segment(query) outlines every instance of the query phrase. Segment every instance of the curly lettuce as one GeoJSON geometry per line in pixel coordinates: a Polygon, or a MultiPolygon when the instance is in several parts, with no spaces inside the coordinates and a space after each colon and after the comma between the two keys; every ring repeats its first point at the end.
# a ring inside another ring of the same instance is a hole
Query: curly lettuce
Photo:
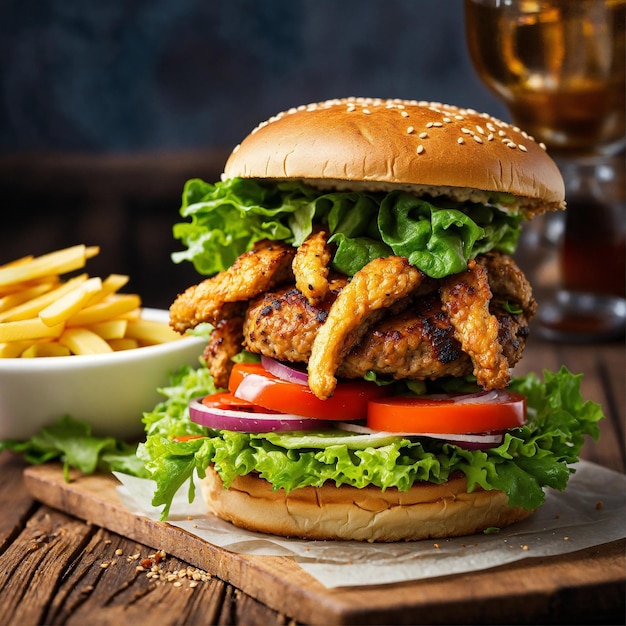
{"type": "Polygon", "coordinates": [[[464,271],[469,259],[490,250],[498,250],[510,254],[515,250],[521,229],[522,215],[495,205],[501,199],[494,194],[493,204],[419,198],[405,191],[377,192],[337,192],[323,193],[313,187],[297,182],[268,183],[249,179],[235,178],[212,184],[196,179],[188,180],[184,187],[180,215],[188,220],[174,225],[172,234],[186,248],[171,255],[174,262],[190,261],[201,275],[210,275],[230,267],[236,258],[262,239],[282,241],[298,247],[313,230],[314,224],[324,224],[337,250],[331,263],[334,269],[351,276],[374,258],[392,255],[405,256],[426,275],[437,278],[464,271]]]}
{"type": "Polygon", "coordinates": [[[534,374],[514,379],[511,387],[527,396],[528,420],[525,425],[507,432],[501,445],[487,450],[468,450],[443,441],[425,438],[382,435],[369,437],[333,430],[308,432],[255,434],[213,430],[197,425],[190,420],[187,405],[188,398],[212,391],[209,378],[202,371],[183,374],[168,389],[168,398],[144,416],[148,438],[138,448],[138,453],[156,486],[153,502],[155,506],[163,506],[163,519],[167,518],[173,495],[188,481],[190,487],[189,498],[194,499],[192,475],[204,476],[209,465],[213,465],[227,487],[240,475],[257,472],[277,489],[291,490],[305,486],[320,486],[326,482],[362,487],[366,485],[407,490],[416,482],[425,481],[439,484],[445,482],[453,472],[461,472],[466,476],[470,492],[478,487],[502,490],[507,494],[511,505],[533,510],[544,502],[544,488],[564,489],[573,470],[570,465],[577,461],[586,435],[597,438],[599,434],[598,422],[603,416],[598,404],[582,400],[580,393],[580,375],[574,375],[563,366],[557,373],[545,371],[542,380],[534,374]]]}

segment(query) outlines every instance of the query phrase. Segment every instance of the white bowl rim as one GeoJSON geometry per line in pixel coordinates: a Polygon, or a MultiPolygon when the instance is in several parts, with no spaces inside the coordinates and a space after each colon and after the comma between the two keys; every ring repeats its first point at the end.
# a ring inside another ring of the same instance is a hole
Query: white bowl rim
{"type": "MultiPolygon", "coordinates": [[[[115,364],[139,360],[166,353],[201,343],[207,343],[205,338],[194,336],[185,336],[178,340],[160,344],[102,354],[86,355],[72,355],[68,357],[57,357],[59,356],[28,358],[0,358],[0,372],[37,371],[53,368],[70,370],[95,365],[115,364]]],[[[142,307],[142,317],[156,321],[166,321],[170,318],[168,310],[146,307],[142,307]]]]}

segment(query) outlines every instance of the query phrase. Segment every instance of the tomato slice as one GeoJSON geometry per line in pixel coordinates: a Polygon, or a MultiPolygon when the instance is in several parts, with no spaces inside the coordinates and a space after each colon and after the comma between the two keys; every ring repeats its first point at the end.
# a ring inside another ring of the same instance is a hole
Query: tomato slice
{"type": "Polygon", "coordinates": [[[237,397],[233,395],[229,390],[222,392],[217,392],[203,397],[201,401],[203,405],[210,408],[224,410],[229,410],[242,411],[252,413],[256,413],[261,412],[266,413],[273,412],[253,403],[237,397]]]}
{"type": "Polygon", "coordinates": [[[477,394],[439,397],[392,397],[374,400],[369,403],[367,427],[381,431],[411,433],[456,433],[460,434],[498,431],[518,427],[526,422],[526,399],[523,395],[506,390],[495,390],[477,394]]]}
{"type": "Polygon", "coordinates": [[[242,364],[233,366],[229,382],[229,389],[236,398],[243,399],[268,409],[285,413],[290,413],[319,419],[349,421],[365,419],[369,401],[387,395],[386,389],[366,381],[348,381],[339,383],[332,397],[327,400],[321,400],[315,396],[308,386],[280,379],[266,371],[261,364],[242,364]]]}

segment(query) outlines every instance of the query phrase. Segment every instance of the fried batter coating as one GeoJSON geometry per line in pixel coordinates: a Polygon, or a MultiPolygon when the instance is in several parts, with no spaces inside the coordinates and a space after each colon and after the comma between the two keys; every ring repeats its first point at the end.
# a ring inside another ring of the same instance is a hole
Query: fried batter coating
{"type": "Polygon", "coordinates": [[[233,365],[233,357],[241,351],[243,338],[243,323],[244,319],[241,315],[221,320],[211,333],[208,343],[204,351],[203,356],[216,387],[221,388],[226,388],[233,365]]]}
{"type": "Polygon", "coordinates": [[[411,293],[422,282],[423,274],[404,257],[392,256],[391,257],[374,259],[355,274],[350,282],[341,292],[331,307],[326,321],[321,328],[314,341],[308,367],[310,388],[318,398],[326,399],[332,396],[337,382],[334,375],[344,356],[368,328],[364,323],[373,312],[390,307],[395,302],[411,293]]]}
{"type": "Polygon", "coordinates": [[[442,281],[440,291],[443,308],[447,313],[454,328],[455,337],[461,344],[463,351],[469,355],[474,366],[474,374],[479,385],[486,389],[506,388],[510,380],[509,365],[503,353],[502,346],[498,339],[499,326],[496,317],[490,313],[489,306],[492,296],[488,281],[487,270],[481,265],[470,259],[467,271],[448,277],[442,281]]]}
{"type": "Polygon", "coordinates": [[[241,255],[231,267],[200,283],[189,288],[178,296],[170,308],[170,326],[180,334],[204,321],[216,325],[229,309],[224,306],[230,303],[245,301],[279,284],[294,279],[291,266],[295,252],[292,246],[279,242],[264,240],[256,243],[253,249],[241,255]]]}
{"type": "Polygon", "coordinates": [[[304,294],[310,304],[314,305],[323,301],[328,293],[328,276],[331,254],[327,244],[327,234],[322,231],[311,234],[298,249],[295,255],[292,265],[297,289],[304,294]]]}
{"type": "Polygon", "coordinates": [[[503,253],[492,251],[477,257],[476,261],[487,269],[489,285],[494,297],[503,302],[507,301],[518,305],[528,319],[532,318],[536,312],[537,304],[533,296],[531,286],[527,279],[512,257],[503,253]]]}

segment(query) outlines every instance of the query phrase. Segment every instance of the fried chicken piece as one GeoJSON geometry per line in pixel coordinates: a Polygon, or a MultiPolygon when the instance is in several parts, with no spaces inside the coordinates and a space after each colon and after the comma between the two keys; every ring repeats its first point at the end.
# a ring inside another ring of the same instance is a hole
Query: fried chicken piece
{"type": "Polygon", "coordinates": [[[487,270],[489,285],[494,298],[502,302],[508,301],[519,306],[526,318],[531,319],[536,312],[537,304],[533,296],[531,286],[522,271],[510,256],[499,252],[490,252],[477,257],[476,261],[487,270]]]}
{"type": "Polygon", "coordinates": [[[328,297],[321,303],[312,306],[299,290],[291,286],[265,294],[251,301],[244,322],[244,345],[248,350],[284,361],[299,362],[308,362],[314,340],[322,325],[326,321],[330,308],[338,293],[347,283],[347,278],[330,281],[328,297]]]}
{"type": "Polygon", "coordinates": [[[327,319],[314,340],[308,367],[310,388],[318,398],[326,399],[332,396],[337,382],[334,374],[345,355],[367,329],[364,323],[373,312],[387,308],[400,299],[409,295],[422,281],[423,274],[404,257],[392,256],[391,257],[374,259],[355,274],[331,306],[327,319]]]}
{"type": "MultiPolygon", "coordinates": [[[[409,304],[401,311],[395,310],[402,301],[395,303],[382,319],[374,324],[369,323],[367,331],[346,355],[337,370],[337,376],[348,378],[362,378],[369,371],[399,379],[434,379],[445,376],[462,376],[472,374],[474,367],[469,356],[463,352],[447,313],[443,310],[437,284],[424,279],[418,288],[411,294],[409,304]]],[[[274,290],[251,301],[244,321],[244,343],[248,350],[281,360],[304,363],[308,362],[315,337],[327,317],[331,305],[347,281],[346,277],[332,277],[328,299],[318,305],[310,305],[302,294],[292,286],[274,290]]],[[[488,308],[498,322],[498,340],[510,368],[520,360],[529,332],[529,323],[534,307],[520,313],[511,313],[510,307],[503,307],[502,302],[514,303],[523,308],[520,302],[529,302],[529,285],[512,259],[506,255],[497,254],[490,257],[489,262],[478,259],[486,269],[493,294],[488,308]]]]}
{"type": "Polygon", "coordinates": [[[242,350],[244,316],[236,316],[220,320],[210,335],[208,343],[203,353],[203,357],[216,386],[220,388],[227,388],[229,378],[233,365],[233,357],[242,350]]]}
{"type": "Polygon", "coordinates": [[[489,306],[492,294],[488,281],[487,270],[481,265],[470,259],[467,271],[448,277],[442,281],[440,291],[443,309],[448,315],[455,330],[455,337],[461,344],[463,351],[469,355],[474,366],[474,374],[479,385],[486,389],[506,388],[510,380],[509,365],[503,354],[502,347],[498,340],[499,325],[495,316],[490,313],[489,306]]]}
{"type": "Polygon", "coordinates": [[[460,344],[454,337],[454,330],[447,315],[442,309],[439,295],[436,291],[414,299],[414,304],[404,312],[387,317],[373,327],[363,338],[361,342],[350,350],[337,370],[339,376],[349,378],[363,378],[368,371],[373,371],[380,375],[400,379],[434,379],[444,376],[463,376],[472,373],[473,366],[470,359],[463,351],[460,344]]]}
{"type": "Polygon", "coordinates": [[[298,249],[295,255],[292,266],[298,290],[305,295],[310,304],[314,305],[323,301],[328,292],[328,276],[331,254],[327,244],[327,234],[321,230],[309,236],[298,249]]]}
{"type": "Polygon", "coordinates": [[[293,279],[293,275],[291,266],[295,252],[292,246],[279,242],[264,240],[256,243],[253,249],[241,255],[231,267],[189,288],[178,296],[170,308],[170,325],[180,334],[204,321],[215,325],[229,313],[226,304],[245,301],[277,285],[293,279]]]}

